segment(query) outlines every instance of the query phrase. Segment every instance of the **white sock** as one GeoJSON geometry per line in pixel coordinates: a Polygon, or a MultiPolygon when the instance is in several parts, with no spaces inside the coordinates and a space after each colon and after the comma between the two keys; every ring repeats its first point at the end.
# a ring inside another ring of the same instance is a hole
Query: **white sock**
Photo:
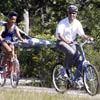
{"type": "Polygon", "coordinates": [[[66,74],[66,70],[63,66],[64,77],[68,77],[67,72],[66,74]]]}

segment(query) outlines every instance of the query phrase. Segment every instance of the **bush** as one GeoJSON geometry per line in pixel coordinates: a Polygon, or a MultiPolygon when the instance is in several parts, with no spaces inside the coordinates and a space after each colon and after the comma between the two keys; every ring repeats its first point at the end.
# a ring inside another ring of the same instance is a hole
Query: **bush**
{"type": "Polygon", "coordinates": [[[45,86],[50,87],[52,86],[51,75],[52,77],[52,69],[57,60],[56,59],[60,56],[56,49],[55,48],[49,49],[51,48],[47,48],[41,47],[43,48],[37,47],[33,47],[35,48],[27,49],[23,49],[23,50],[19,52],[19,59],[21,66],[21,77],[30,78],[35,78],[40,80],[44,80],[42,82],[44,83],[41,85],[45,86]]]}

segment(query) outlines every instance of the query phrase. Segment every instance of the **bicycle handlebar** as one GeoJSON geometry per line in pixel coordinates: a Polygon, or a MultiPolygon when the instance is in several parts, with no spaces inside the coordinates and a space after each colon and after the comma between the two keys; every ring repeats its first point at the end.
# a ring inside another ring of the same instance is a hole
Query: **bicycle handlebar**
{"type": "Polygon", "coordinates": [[[29,43],[28,42],[28,40],[24,40],[24,41],[19,40],[11,43],[16,44],[22,43],[23,44],[29,43]]]}
{"type": "Polygon", "coordinates": [[[16,45],[27,44],[28,42],[29,41],[25,39],[24,41],[19,40],[12,42],[8,40],[5,41],[10,44],[14,45],[18,44],[16,45]]]}
{"type": "Polygon", "coordinates": [[[85,42],[79,43],[76,41],[71,44],[75,44],[80,46],[83,46],[88,43],[88,44],[92,43],[93,45],[94,41],[87,40],[83,41],[85,42]]]}

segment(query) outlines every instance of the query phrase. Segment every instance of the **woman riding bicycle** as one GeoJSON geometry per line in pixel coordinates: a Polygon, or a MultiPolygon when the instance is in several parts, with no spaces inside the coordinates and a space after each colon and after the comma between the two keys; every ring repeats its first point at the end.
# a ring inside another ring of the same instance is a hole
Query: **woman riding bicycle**
{"type": "MultiPolygon", "coordinates": [[[[68,9],[68,17],[67,17],[60,21],[56,29],[56,36],[58,40],[57,43],[57,47],[60,51],[65,53],[66,54],[63,65],[63,73],[64,77],[68,77],[67,73],[66,75],[66,70],[70,68],[74,57],[78,49],[77,48],[75,44],[71,44],[75,41],[76,41],[76,36],[78,35],[84,39],[89,40],[87,39],[92,40],[93,40],[93,38],[86,35],[85,34],[83,30],[82,26],[79,20],[76,19],[77,14],[78,10],[79,9],[75,6],[73,5],[69,5],[67,11],[68,9]]],[[[82,61],[81,60],[81,59],[80,57],[78,62],[82,61]]]]}
{"type": "MultiPolygon", "coordinates": [[[[11,11],[10,13],[9,11],[8,18],[8,22],[4,24],[2,30],[0,32],[0,49],[5,52],[5,55],[2,62],[2,66],[4,66],[5,65],[7,60],[9,57],[9,56],[12,52],[12,49],[15,47],[12,45],[7,45],[9,44],[5,41],[8,40],[12,42],[13,42],[13,34],[15,34],[16,32],[16,34],[21,41],[25,41],[24,40],[21,36],[19,32],[19,29],[15,24],[17,17],[17,13],[15,11],[11,11]]],[[[2,67],[0,67],[1,71],[2,69],[2,67]]]]}

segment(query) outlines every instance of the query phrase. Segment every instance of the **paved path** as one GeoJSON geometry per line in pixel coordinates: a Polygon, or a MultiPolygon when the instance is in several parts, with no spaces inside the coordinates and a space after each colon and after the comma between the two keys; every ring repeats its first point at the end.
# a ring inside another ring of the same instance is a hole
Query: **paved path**
{"type": "MultiPolygon", "coordinates": [[[[53,88],[37,87],[29,86],[24,86],[20,84],[27,82],[25,83],[27,83],[31,81],[32,80],[25,80],[23,79],[19,81],[19,86],[15,89],[12,88],[10,84],[10,79],[7,79],[7,81],[4,87],[0,88],[3,89],[11,91],[16,91],[16,90],[20,91],[20,90],[28,92],[44,92],[53,93],[57,93],[58,94],[58,92],[55,92],[57,91],[53,88]]],[[[89,98],[100,98],[100,94],[95,95],[97,96],[92,96],[88,95],[85,91],[75,90],[68,90],[66,93],[66,95],[77,97],[82,97],[82,96],[86,98],[88,97],[89,98]]]]}

